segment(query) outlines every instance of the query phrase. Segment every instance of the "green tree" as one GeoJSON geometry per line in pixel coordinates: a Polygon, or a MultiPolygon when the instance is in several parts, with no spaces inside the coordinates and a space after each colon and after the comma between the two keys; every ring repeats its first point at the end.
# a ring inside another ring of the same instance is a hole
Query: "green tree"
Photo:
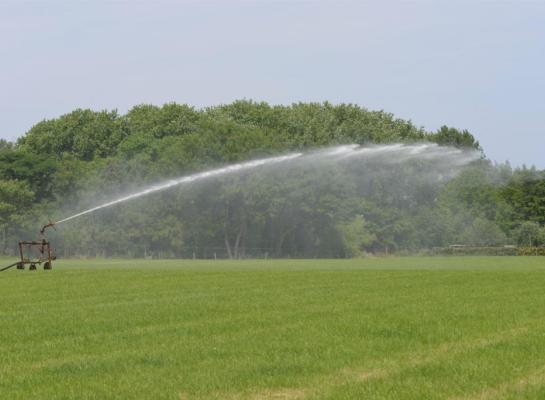
{"type": "Polygon", "coordinates": [[[59,159],[68,152],[80,159],[89,161],[96,157],[105,157],[114,153],[118,145],[127,134],[123,127],[123,122],[119,117],[117,111],[96,111],[78,109],[70,113],[53,120],[45,120],[32,127],[17,143],[20,148],[35,154],[53,156],[59,159]]]}
{"type": "Polygon", "coordinates": [[[521,223],[519,227],[515,230],[515,237],[519,245],[528,247],[537,246],[543,244],[542,239],[543,234],[542,229],[538,223],[531,221],[526,221],[521,223]]]}
{"type": "Polygon", "coordinates": [[[348,257],[359,257],[365,255],[365,249],[372,245],[376,238],[376,236],[367,229],[365,219],[363,215],[356,215],[353,219],[347,222],[337,224],[336,226],[341,236],[343,244],[345,248],[345,255],[348,257]]]}
{"type": "Polygon", "coordinates": [[[28,213],[34,197],[34,193],[30,189],[28,184],[24,181],[10,180],[0,180],[0,227],[2,231],[2,249],[5,254],[7,249],[11,232],[18,229],[22,224],[27,213],[28,213]]]}
{"type": "Polygon", "coordinates": [[[478,218],[473,221],[471,226],[467,227],[461,236],[460,241],[465,244],[479,246],[492,246],[503,245],[507,243],[507,238],[505,234],[494,222],[482,218],[478,218]]]}
{"type": "Polygon", "coordinates": [[[44,199],[50,199],[56,189],[53,186],[53,176],[57,168],[56,162],[52,157],[47,154],[34,154],[17,149],[5,149],[0,152],[0,179],[11,181],[16,180],[22,182],[26,182],[35,194],[35,200],[40,201],[44,199]]]}
{"type": "Polygon", "coordinates": [[[436,133],[430,135],[431,139],[439,144],[444,145],[448,145],[463,148],[470,148],[481,149],[479,143],[469,131],[465,130],[461,131],[455,128],[448,127],[443,125],[436,133]]]}

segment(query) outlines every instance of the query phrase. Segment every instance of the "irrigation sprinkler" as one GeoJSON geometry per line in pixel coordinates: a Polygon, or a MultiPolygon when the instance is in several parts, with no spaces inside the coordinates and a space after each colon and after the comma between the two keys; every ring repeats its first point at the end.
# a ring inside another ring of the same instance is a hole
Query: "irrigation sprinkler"
{"type": "Polygon", "coordinates": [[[53,221],[49,221],[49,223],[43,226],[40,231],[41,240],[35,241],[20,241],[18,245],[20,260],[0,269],[0,272],[15,267],[20,270],[24,270],[26,265],[29,265],[29,270],[36,270],[38,265],[39,266],[43,265],[44,270],[48,270],[52,269],[52,262],[56,259],[50,242],[46,239],[45,234],[46,229],[51,227],[55,230],[53,221]]]}

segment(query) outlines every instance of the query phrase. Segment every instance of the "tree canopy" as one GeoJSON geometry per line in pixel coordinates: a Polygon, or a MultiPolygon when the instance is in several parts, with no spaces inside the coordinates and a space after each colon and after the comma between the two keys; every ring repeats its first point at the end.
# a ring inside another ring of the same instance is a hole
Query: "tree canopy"
{"type": "MultiPolygon", "coordinates": [[[[60,254],[88,256],[227,257],[269,256],[274,257],[349,257],[372,253],[418,251],[457,243],[480,245],[517,244],[545,245],[545,179],[543,171],[492,164],[483,155],[482,159],[446,183],[434,186],[420,178],[418,167],[405,167],[383,178],[359,177],[358,181],[342,178],[335,169],[327,172],[311,170],[278,174],[271,179],[260,178],[259,174],[219,180],[213,185],[197,185],[190,190],[177,190],[97,212],[65,225],[54,240],[60,254]]],[[[48,217],[57,218],[151,183],[227,163],[283,152],[350,143],[363,144],[429,142],[461,148],[482,149],[470,131],[444,126],[432,133],[383,111],[371,111],[353,104],[305,103],[278,105],[243,100],[200,110],[185,104],[137,105],[124,114],[113,111],[76,110],[56,118],[39,122],[15,143],[0,141],[0,224],[3,228],[3,250],[9,254],[20,235],[32,235],[48,217]]]]}

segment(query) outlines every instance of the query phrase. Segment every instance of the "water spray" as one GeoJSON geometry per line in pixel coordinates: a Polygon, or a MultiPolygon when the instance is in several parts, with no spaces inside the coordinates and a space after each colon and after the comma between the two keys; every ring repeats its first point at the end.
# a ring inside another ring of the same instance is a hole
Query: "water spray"
{"type": "Polygon", "coordinates": [[[25,269],[25,265],[30,265],[29,270],[36,270],[37,266],[43,263],[46,270],[52,269],[52,261],[56,259],[49,241],[45,238],[45,231],[49,228],[55,229],[56,225],[96,211],[111,206],[176,186],[232,173],[239,172],[266,165],[280,163],[294,159],[302,155],[302,153],[294,153],[286,155],[266,158],[245,162],[235,164],[224,167],[195,174],[167,181],[163,183],[152,186],[142,191],[125,196],[92,208],[55,222],[51,220],[40,229],[41,240],[37,241],[23,241],[19,242],[19,250],[20,260],[5,267],[0,269],[0,273],[13,267],[17,267],[17,269],[25,269]]]}
{"type": "Polygon", "coordinates": [[[183,177],[167,181],[163,183],[152,186],[142,191],[125,196],[117,199],[92,208],[60,220],[55,223],[59,224],[104,208],[141,197],[149,194],[165,190],[172,187],[223,175],[246,170],[269,164],[275,164],[291,160],[296,158],[302,156],[302,153],[295,153],[287,155],[267,158],[240,163],[183,177]]]}
{"type": "Polygon", "coordinates": [[[90,213],[121,203],[177,186],[233,173],[240,172],[262,166],[288,162],[297,159],[301,160],[326,159],[338,162],[351,161],[359,157],[363,157],[370,160],[374,158],[388,156],[388,163],[399,163],[412,158],[433,159],[443,158],[454,154],[459,158],[458,162],[461,166],[478,158],[478,153],[473,151],[464,153],[462,150],[445,147],[432,143],[402,144],[397,143],[378,146],[361,146],[356,144],[340,145],[306,153],[293,153],[286,155],[259,159],[235,164],[170,180],[150,187],[141,191],[127,195],[109,202],[102,204],[60,220],[55,223],[57,225],[90,213]]]}
{"type": "Polygon", "coordinates": [[[30,265],[30,270],[35,270],[37,265],[44,264],[44,269],[52,269],[52,261],[56,259],[49,242],[45,237],[45,231],[49,228],[53,228],[57,225],[102,209],[174,187],[194,182],[253,169],[258,167],[295,161],[296,159],[310,161],[327,160],[340,163],[351,163],[360,158],[371,161],[377,157],[389,164],[397,164],[412,159],[432,160],[437,159],[445,160],[450,157],[453,166],[462,166],[478,159],[481,155],[476,151],[465,151],[450,147],[444,147],[434,143],[396,144],[365,146],[354,144],[340,145],[306,153],[295,153],[243,162],[174,179],[154,185],[142,190],[91,208],[55,222],[50,221],[40,229],[41,240],[37,241],[19,241],[20,260],[0,270],[4,271],[15,266],[19,269],[24,269],[26,265],[30,265]],[[38,255],[33,257],[33,252],[38,255]]]}

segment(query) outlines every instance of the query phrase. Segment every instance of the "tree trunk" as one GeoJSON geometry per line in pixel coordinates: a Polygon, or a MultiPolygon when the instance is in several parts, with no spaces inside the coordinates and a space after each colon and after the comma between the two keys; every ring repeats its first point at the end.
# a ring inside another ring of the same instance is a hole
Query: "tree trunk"
{"type": "Polygon", "coordinates": [[[281,250],[284,242],[287,236],[291,233],[296,229],[296,226],[293,227],[288,229],[281,234],[279,239],[276,244],[275,249],[275,254],[278,256],[280,256],[281,250]]]}
{"type": "Polygon", "coordinates": [[[227,253],[229,259],[233,259],[233,256],[230,243],[229,241],[227,225],[228,225],[229,213],[229,206],[227,205],[225,212],[223,228],[224,228],[224,242],[226,247],[227,253]]]}
{"type": "Polygon", "coordinates": [[[8,245],[9,241],[9,226],[5,226],[3,230],[3,245],[2,250],[4,255],[7,254],[8,245]]]}
{"type": "Polygon", "coordinates": [[[224,229],[224,241],[229,259],[233,259],[233,255],[231,249],[228,236],[227,231],[228,230],[224,229]]]}
{"type": "Polygon", "coordinates": [[[239,257],[240,259],[241,251],[240,253],[241,245],[241,239],[243,239],[245,235],[246,229],[246,224],[244,220],[241,224],[239,231],[236,238],[234,252],[234,257],[238,259],[239,257]]]}

